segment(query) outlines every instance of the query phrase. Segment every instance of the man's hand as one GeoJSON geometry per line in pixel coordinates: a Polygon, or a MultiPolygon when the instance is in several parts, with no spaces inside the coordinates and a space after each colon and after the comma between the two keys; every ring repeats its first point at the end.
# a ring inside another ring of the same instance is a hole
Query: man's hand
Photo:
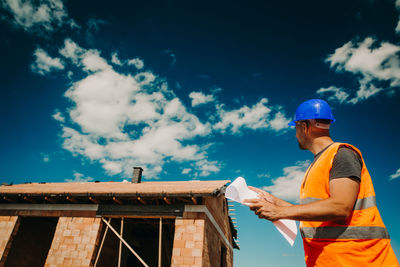
{"type": "Polygon", "coordinates": [[[258,199],[248,199],[244,200],[244,203],[248,204],[251,210],[253,210],[255,213],[259,218],[263,218],[271,221],[275,221],[279,219],[280,209],[283,207],[280,207],[270,202],[266,199],[266,198],[262,197],[258,199]]]}
{"type": "Polygon", "coordinates": [[[249,189],[258,193],[259,194],[258,196],[259,198],[267,200],[269,202],[278,206],[291,206],[293,205],[283,200],[278,198],[271,194],[267,192],[257,188],[256,187],[248,186],[249,189]]]}

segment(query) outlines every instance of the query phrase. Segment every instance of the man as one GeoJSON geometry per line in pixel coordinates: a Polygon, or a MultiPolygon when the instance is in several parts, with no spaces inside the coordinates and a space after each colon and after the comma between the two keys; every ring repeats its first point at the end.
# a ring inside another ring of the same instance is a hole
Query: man
{"type": "Polygon", "coordinates": [[[352,145],[333,142],[329,134],[330,124],[335,121],[329,105],[325,101],[318,99],[312,99],[303,103],[297,108],[294,120],[288,124],[295,127],[298,144],[301,149],[308,150],[314,154],[314,160],[308,169],[302,182],[300,190],[300,205],[293,205],[270,194],[254,187],[248,187],[259,193],[259,198],[246,200],[250,207],[259,217],[272,221],[280,219],[291,219],[300,221],[300,230],[303,240],[305,252],[305,258],[307,266],[360,266],[399,266],[398,262],[390,244],[390,238],[377,209],[372,181],[359,150],[352,145]]]}

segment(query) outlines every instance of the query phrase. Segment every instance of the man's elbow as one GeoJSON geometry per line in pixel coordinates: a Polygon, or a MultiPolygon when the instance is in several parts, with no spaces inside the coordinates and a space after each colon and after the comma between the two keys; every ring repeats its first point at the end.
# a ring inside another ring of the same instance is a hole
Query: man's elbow
{"type": "Polygon", "coordinates": [[[342,205],[337,205],[334,210],[334,215],[333,213],[335,220],[341,221],[344,221],[348,219],[351,215],[353,210],[353,208],[346,205],[340,204],[342,205]]]}

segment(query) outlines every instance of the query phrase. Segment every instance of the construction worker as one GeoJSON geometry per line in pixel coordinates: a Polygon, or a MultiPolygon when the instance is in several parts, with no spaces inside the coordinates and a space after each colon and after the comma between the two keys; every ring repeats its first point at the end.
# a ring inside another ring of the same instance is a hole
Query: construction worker
{"type": "Polygon", "coordinates": [[[262,190],[252,187],[248,187],[259,193],[259,198],[246,200],[251,210],[261,218],[273,221],[280,219],[291,219],[300,221],[300,231],[302,236],[305,253],[305,259],[307,266],[355,266],[359,267],[364,266],[389,267],[399,265],[390,243],[390,238],[376,205],[374,188],[360,151],[350,144],[332,142],[329,132],[330,126],[335,120],[330,108],[325,101],[318,99],[312,99],[300,104],[296,111],[294,120],[288,124],[295,127],[299,147],[304,150],[308,150],[314,154],[314,160],[309,167],[303,179],[300,190],[300,205],[293,205],[262,190]]]}

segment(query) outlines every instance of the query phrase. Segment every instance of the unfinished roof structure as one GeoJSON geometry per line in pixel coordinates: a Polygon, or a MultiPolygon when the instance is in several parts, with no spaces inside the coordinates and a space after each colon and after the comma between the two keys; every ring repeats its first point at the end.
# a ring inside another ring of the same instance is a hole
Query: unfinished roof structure
{"type": "Polygon", "coordinates": [[[130,266],[233,266],[233,249],[238,248],[235,242],[236,232],[229,214],[227,202],[223,194],[227,181],[144,182],[140,184],[140,179],[135,182],[40,183],[35,183],[0,186],[0,266],[130,266]]]}

